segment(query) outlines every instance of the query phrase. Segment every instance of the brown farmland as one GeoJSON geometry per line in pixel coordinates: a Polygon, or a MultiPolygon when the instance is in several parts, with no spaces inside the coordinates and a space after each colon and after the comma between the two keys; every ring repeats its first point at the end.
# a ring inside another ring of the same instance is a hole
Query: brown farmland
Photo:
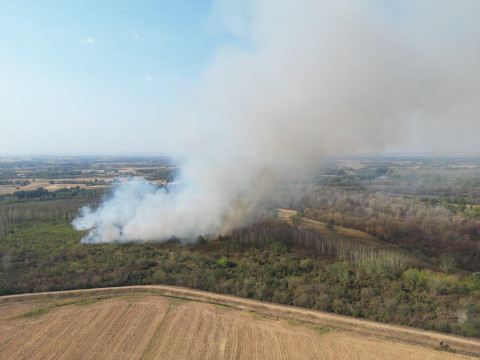
{"type": "MultiPolygon", "coordinates": [[[[371,332],[373,323],[354,319],[356,331],[342,329],[341,322],[328,332],[305,322],[294,310],[306,310],[264,303],[264,309],[249,300],[179,288],[163,286],[144,286],[131,288],[101,289],[0,297],[0,353],[2,359],[236,359],[440,359],[470,358],[464,355],[454,354],[404,342],[388,340],[371,332]],[[240,311],[240,307],[249,308],[256,312],[240,311]],[[277,316],[273,317],[265,309],[271,309],[277,316]],[[215,300],[216,304],[202,302],[215,300]]],[[[480,343],[476,339],[463,339],[475,349],[480,343]]],[[[399,332],[404,328],[392,326],[392,333],[399,332]]],[[[444,335],[446,342],[455,338],[444,335]]]]}

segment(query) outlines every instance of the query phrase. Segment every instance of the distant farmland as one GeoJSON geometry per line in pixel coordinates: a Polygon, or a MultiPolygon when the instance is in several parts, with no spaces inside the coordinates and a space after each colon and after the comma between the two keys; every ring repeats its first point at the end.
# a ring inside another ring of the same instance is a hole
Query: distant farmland
{"type": "Polygon", "coordinates": [[[450,359],[469,357],[403,342],[388,340],[375,334],[382,331],[388,336],[387,326],[393,338],[402,341],[410,337],[409,331],[426,334],[418,337],[418,341],[433,346],[429,341],[438,335],[455,346],[461,346],[474,352],[480,348],[480,341],[399,327],[390,326],[317,312],[180,288],[161,286],[89,290],[12,296],[0,298],[0,351],[3,359],[38,359],[53,358],[76,359],[84,358],[113,359],[357,359],[450,359]],[[322,326],[302,321],[311,312],[311,320],[319,324],[324,321],[322,326]]]}

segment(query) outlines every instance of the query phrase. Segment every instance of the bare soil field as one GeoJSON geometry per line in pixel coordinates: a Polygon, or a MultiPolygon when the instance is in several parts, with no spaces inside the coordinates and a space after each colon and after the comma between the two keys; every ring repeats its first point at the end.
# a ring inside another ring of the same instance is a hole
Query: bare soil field
{"type": "MultiPolygon", "coordinates": [[[[58,190],[64,188],[72,188],[76,187],[93,189],[96,188],[105,188],[111,185],[91,185],[87,186],[86,184],[79,183],[65,184],[61,184],[60,181],[65,181],[71,179],[62,179],[52,184],[47,180],[37,180],[33,181],[28,185],[23,186],[13,185],[0,185],[0,195],[7,194],[13,194],[15,191],[22,190],[28,191],[38,189],[36,188],[42,187],[49,191],[53,191],[58,190]]],[[[76,179],[71,181],[94,181],[94,178],[85,178],[83,179],[76,179]]]]}
{"type": "Polygon", "coordinates": [[[480,340],[381,324],[325,313],[169,286],[138,286],[130,287],[19,295],[0,297],[0,353],[2,359],[257,359],[464,359],[472,357],[433,349],[433,340],[443,339],[455,349],[478,354],[480,349],[480,340]],[[412,337],[422,344],[426,346],[412,344],[412,337]]]}

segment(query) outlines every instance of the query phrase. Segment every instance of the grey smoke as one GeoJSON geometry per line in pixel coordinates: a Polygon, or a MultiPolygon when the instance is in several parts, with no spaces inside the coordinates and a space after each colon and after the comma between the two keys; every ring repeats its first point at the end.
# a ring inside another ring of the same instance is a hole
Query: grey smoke
{"type": "Polygon", "coordinates": [[[323,156],[388,151],[479,151],[480,107],[480,1],[404,1],[392,2],[370,1],[270,1],[240,2],[216,3],[214,14],[208,23],[210,29],[222,28],[238,38],[237,44],[221,47],[204,71],[196,89],[178,113],[158,140],[171,145],[172,153],[183,155],[187,160],[182,166],[183,186],[170,193],[155,189],[141,180],[119,187],[112,198],[104,202],[98,210],[84,209],[73,225],[78,229],[92,229],[87,240],[95,242],[161,240],[174,236],[187,238],[197,235],[224,231],[243,224],[257,207],[257,203],[270,191],[278,176],[295,175],[312,168],[323,156]]]}

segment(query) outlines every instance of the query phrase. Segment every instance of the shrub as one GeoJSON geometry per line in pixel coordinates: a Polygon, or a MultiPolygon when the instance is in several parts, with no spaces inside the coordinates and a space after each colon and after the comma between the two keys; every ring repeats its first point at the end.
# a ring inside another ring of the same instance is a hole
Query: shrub
{"type": "Polygon", "coordinates": [[[279,254],[283,254],[287,252],[288,251],[288,247],[285,243],[278,241],[276,242],[275,242],[270,245],[270,249],[278,253],[279,254]]]}
{"type": "Polygon", "coordinates": [[[234,263],[229,260],[226,256],[222,256],[218,262],[218,263],[221,267],[226,268],[234,266],[234,263]]]}

